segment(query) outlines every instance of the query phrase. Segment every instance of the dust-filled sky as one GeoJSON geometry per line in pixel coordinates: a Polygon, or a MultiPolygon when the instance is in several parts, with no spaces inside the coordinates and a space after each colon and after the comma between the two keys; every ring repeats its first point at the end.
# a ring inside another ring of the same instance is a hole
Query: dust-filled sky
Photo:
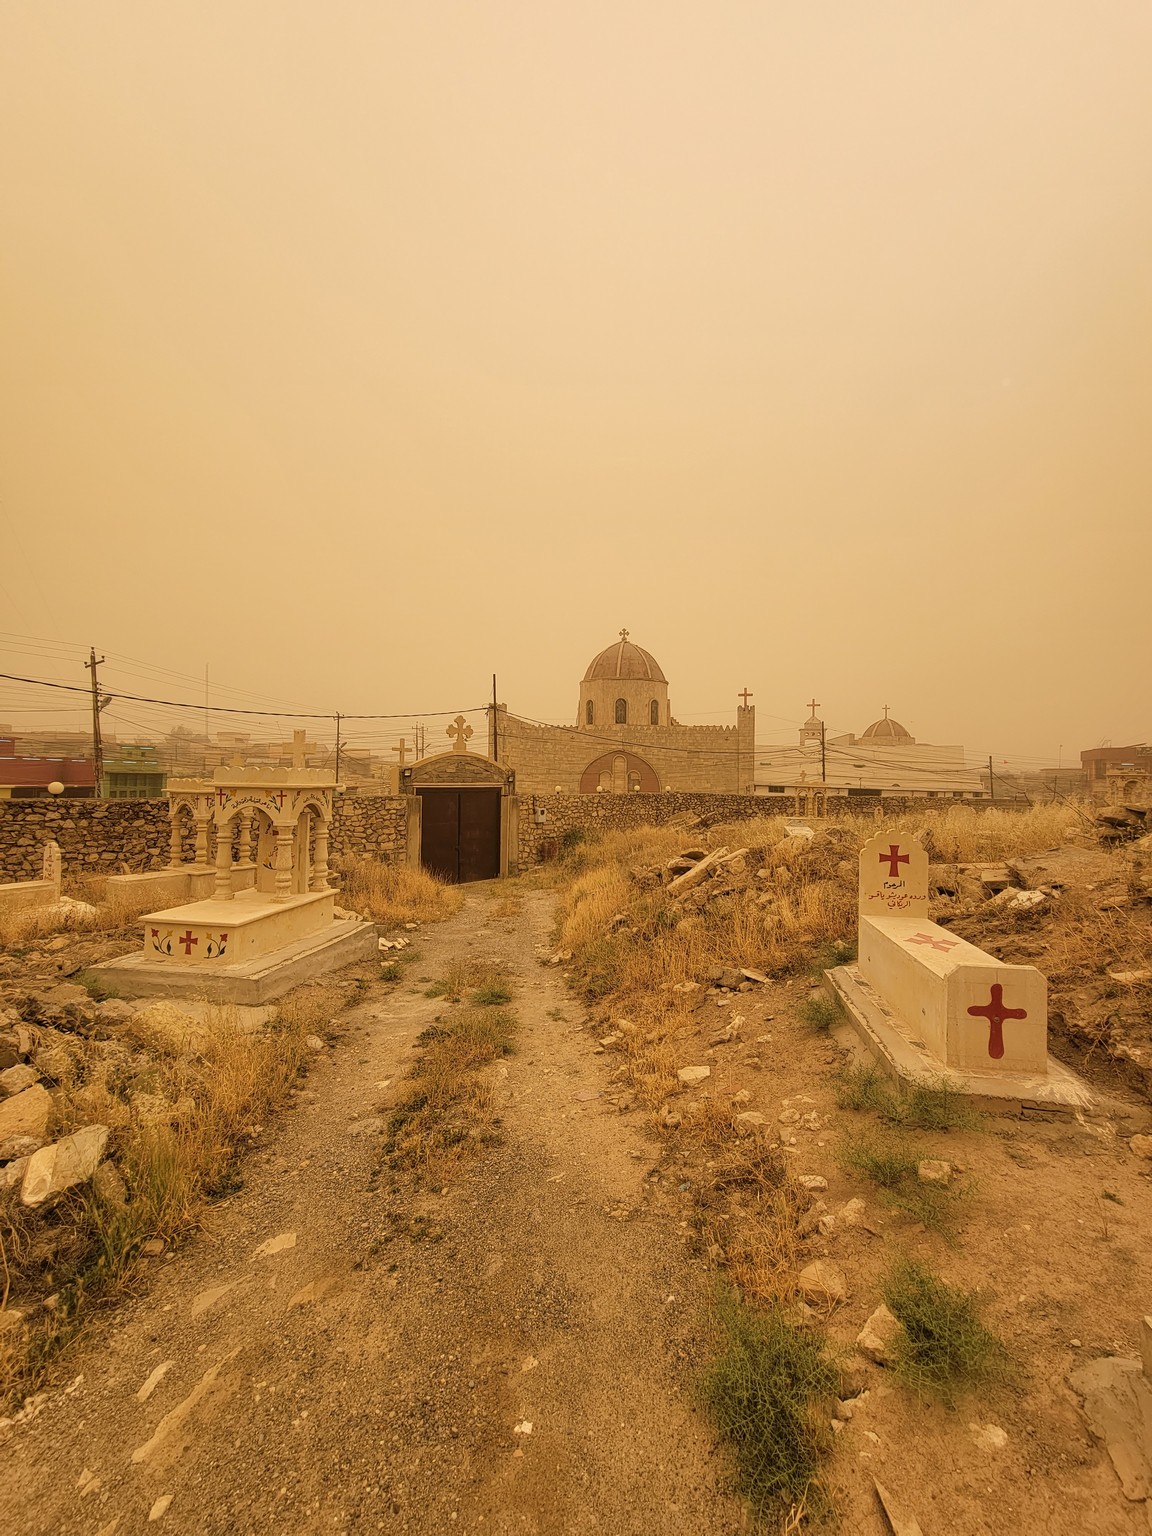
{"type": "MultiPolygon", "coordinates": [[[[520,714],[568,722],[586,662],[625,625],[664,665],[677,717],[692,724],[731,719],[739,688],[754,690],[761,740],[790,739],[814,696],[831,730],[861,730],[887,703],[916,736],[1025,764],[1152,736],[1148,684],[1152,453],[1152,8],[1135,0],[308,0],[1,0],[0,12],[0,531],[6,631],[98,648],[307,708],[399,714],[482,704],[498,671],[501,698],[520,714]]],[[[76,652],[25,641],[0,649],[0,671],[85,682],[76,652]]],[[[0,688],[0,718],[36,723],[19,695],[0,688]]],[[[171,677],[161,696],[203,698],[195,684],[171,677]]]]}

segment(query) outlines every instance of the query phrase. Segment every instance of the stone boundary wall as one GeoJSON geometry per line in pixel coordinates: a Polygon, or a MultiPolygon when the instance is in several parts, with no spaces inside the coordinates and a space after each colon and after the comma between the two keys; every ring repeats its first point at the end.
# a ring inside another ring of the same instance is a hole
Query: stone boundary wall
{"type": "MultiPolygon", "coordinates": [[[[595,833],[644,827],[662,827],[679,816],[701,818],[716,823],[771,816],[795,817],[796,795],[756,796],[699,792],[671,792],[658,794],[525,794],[520,796],[520,867],[524,869],[555,856],[566,832],[576,828],[595,833]],[[546,817],[542,824],[536,821],[536,812],[542,809],[546,817]]],[[[977,810],[1001,809],[1026,810],[1027,805],[924,797],[827,796],[828,819],[872,819],[879,811],[885,816],[936,810],[942,813],[962,804],[977,810]]]]}
{"type": "MultiPolygon", "coordinates": [[[[41,878],[44,843],[53,839],[61,846],[64,878],[118,874],[126,863],[133,873],[166,867],[169,856],[168,800],[164,798],[137,800],[63,800],[36,798],[0,801],[0,883],[41,878]]],[[[330,859],[345,854],[366,854],[393,863],[406,859],[406,797],[338,795],[330,837],[330,859]]],[[[195,845],[191,829],[185,840],[185,857],[191,859],[195,845]]]]}

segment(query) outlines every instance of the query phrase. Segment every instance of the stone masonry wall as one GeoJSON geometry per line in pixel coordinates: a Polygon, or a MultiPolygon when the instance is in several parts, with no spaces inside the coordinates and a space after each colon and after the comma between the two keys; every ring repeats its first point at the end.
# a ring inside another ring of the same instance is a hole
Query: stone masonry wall
{"type": "MultiPolygon", "coordinates": [[[[537,794],[520,796],[520,866],[522,870],[557,855],[565,833],[576,828],[591,833],[664,825],[681,815],[716,823],[777,816],[792,817],[797,813],[795,795],[759,796],[672,792],[659,794],[537,794]],[[544,823],[537,823],[536,812],[544,811],[544,823]]],[[[929,800],[924,797],[828,796],[828,817],[873,819],[878,812],[886,816],[938,810],[942,813],[959,803],[950,799],[929,800]]],[[[990,801],[964,801],[965,807],[977,810],[997,808],[990,801]]]]}
{"type": "MultiPolygon", "coordinates": [[[[62,849],[63,872],[66,878],[119,873],[125,864],[134,872],[166,867],[169,855],[168,799],[127,800],[61,800],[38,798],[0,801],[0,882],[40,879],[43,843],[54,839],[62,849]]],[[[386,862],[402,862],[406,856],[406,803],[404,797],[338,795],[330,837],[330,858],[345,853],[370,855],[386,862]]],[[[190,834],[186,842],[186,857],[191,858],[193,845],[190,834]]]]}

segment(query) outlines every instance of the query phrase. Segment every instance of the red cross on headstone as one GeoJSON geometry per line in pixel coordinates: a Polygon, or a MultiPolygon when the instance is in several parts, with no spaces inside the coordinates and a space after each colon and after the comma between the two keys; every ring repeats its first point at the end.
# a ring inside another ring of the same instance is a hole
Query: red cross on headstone
{"type": "Polygon", "coordinates": [[[189,928],[184,935],[178,937],[177,942],[183,944],[185,948],[185,955],[190,955],[192,947],[198,944],[199,940],[192,933],[189,928]]]}
{"type": "Polygon", "coordinates": [[[229,791],[222,786],[217,789],[217,795],[219,804],[222,806],[229,795],[229,791]]]}
{"type": "Polygon", "coordinates": [[[284,801],[286,797],[286,792],[282,789],[273,793],[272,797],[277,799],[279,808],[282,809],[284,801]]]}
{"type": "Polygon", "coordinates": [[[989,1004],[983,1005],[972,1005],[967,1010],[969,1015],[987,1017],[990,1027],[988,1055],[994,1059],[1001,1059],[1004,1054],[1002,1027],[1003,1022],[1008,1019],[1022,1019],[1028,1016],[1026,1010],[1005,1007],[1003,1001],[1003,988],[1001,984],[991,984],[989,1004]]]}
{"type": "Polygon", "coordinates": [[[895,879],[899,874],[899,864],[910,863],[910,856],[900,853],[899,844],[891,844],[888,853],[882,853],[878,855],[880,862],[889,862],[889,877],[895,879]]]}
{"type": "Polygon", "coordinates": [[[905,941],[911,944],[918,944],[929,945],[939,951],[946,951],[958,945],[959,941],[935,938],[928,934],[918,933],[905,941]]]}

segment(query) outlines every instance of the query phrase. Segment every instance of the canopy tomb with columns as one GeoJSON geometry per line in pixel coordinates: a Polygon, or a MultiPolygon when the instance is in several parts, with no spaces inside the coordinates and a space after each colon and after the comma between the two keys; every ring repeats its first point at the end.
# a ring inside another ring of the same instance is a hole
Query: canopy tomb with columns
{"type": "Polygon", "coordinates": [[[328,854],[334,795],[339,789],[327,774],[299,767],[266,769],[231,766],[216,769],[211,779],[169,779],[169,865],[151,877],[173,892],[201,898],[147,913],[142,919],[143,954],[108,963],[119,987],[141,994],[207,995],[227,1001],[262,1001],[315,974],[349,962],[375,946],[375,925],[335,917],[335,893],[329,886],[328,854]],[[256,987],[242,972],[260,973],[256,987]],[[261,991],[260,999],[234,994],[261,991]],[[356,953],[346,953],[349,938],[356,953]]]}

